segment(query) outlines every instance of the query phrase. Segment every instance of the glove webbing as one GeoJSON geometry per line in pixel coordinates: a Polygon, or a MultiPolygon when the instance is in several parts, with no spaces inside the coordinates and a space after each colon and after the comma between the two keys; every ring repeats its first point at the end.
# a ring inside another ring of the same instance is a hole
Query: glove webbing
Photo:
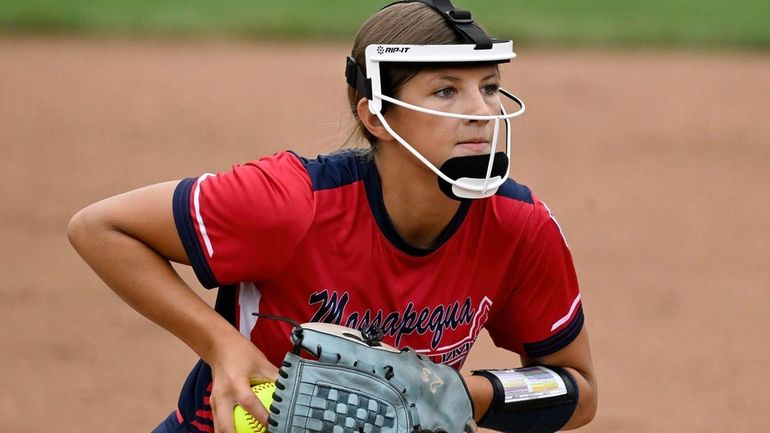
{"type": "MultiPolygon", "coordinates": [[[[292,412],[305,413],[310,416],[298,416],[293,413],[283,417],[291,422],[291,431],[306,431],[314,433],[379,433],[393,430],[396,413],[392,406],[369,395],[365,395],[348,390],[339,389],[331,384],[322,383],[310,384],[301,382],[293,404],[292,412]]],[[[288,378],[288,370],[296,367],[290,362],[284,361],[279,371],[281,378],[288,378]]],[[[274,415],[280,415],[280,411],[272,404],[270,410],[274,415]]],[[[283,390],[284,386],[279,378],[275,383],[278,390],[283,390]]],[[[271,426],[278,426],[272,414],[269,420],[271,426]]],[[[362,368],[362,370],[371,373],[373,369],[362,368]]],[[[327,359],[338,359],[335,354],[327,359]]],[[[279,391],[275,394],[281,395],[279,391]]],[[[359,367],[358,363],[354,364],[359,367]]]]}

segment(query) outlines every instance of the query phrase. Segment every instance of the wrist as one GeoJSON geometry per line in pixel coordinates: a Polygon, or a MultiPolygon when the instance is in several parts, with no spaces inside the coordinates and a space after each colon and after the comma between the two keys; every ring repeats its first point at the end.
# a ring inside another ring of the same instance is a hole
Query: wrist
{"type": "Polygon", "coordinates": [[[244,349],[247,345],[255,348],[251,342],[247,340],[234,328],[228,322],[219,329],[210,328],[200,347],[198,354],[205,362],[213,367],[219,365],[228,363],[228,360],[234,356],[233,353],[237,353],[244,349]]]}
{"type": "Polygon", "coordinates": [[[566,369],[558,367],[535,366],[523,368],[500,370],[481,370],[473,371],[473,375],[486,379],[492,388],[492,397],[485,414],[479,418],[479,426],[507,432],[550,433],[558,431],[569,421],[579,401],[579,391],[576,381],[566,369]]]}
{"type": "Polygon", "coordinates": [[[487,412],[493,399],[494,393],[492,384],[487,378],[477,375],[463,376],[463,378],[469,395],[472,401],[472,405],[474,409],[473,419],[478,422],[487,412]]]}

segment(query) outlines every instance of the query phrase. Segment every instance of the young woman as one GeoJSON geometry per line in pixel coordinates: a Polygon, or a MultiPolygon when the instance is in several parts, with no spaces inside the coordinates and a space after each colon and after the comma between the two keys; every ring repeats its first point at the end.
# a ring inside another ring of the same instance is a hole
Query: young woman
{"type": "Polygon", "coordinates": [[[182,389],[178,408],[154,432],[233,432],[232,408],[239,403],[265,424],[267,413],[250,390],[249,383],[276,379],[278,365],[289,347],[289,324],[252,314],[280,315],[299,322],[322,321],[363,329],[375,325],[385,333],[384,341],[397,347],[409,347],[459,370],[483,326],[498,346],[520,356],[522,364],[539,368],[502,371],[483,370],[464,378],[480,426],[509,431],[554,431],[579,427],[594,418],[597,390],[577,282],[569,249],[551,212],[528,188],[507,178],[509,146],[507,121],[524,110],[520,101],[501,88],[498,65],[514,57],[509,42],[490,39],[464,11],[455,10],[447,0],[392,3],[370,18],[358,34],[346,70],[352,114],[371,148],[345,150],[310,160],[286,151],[235,167],[231,171],[153,185],[100,201],[75,214],[68,229],[72,244],[92,268],[129,305],[185,342],[201,357],[182,389]],[[204,287],[219,287],[215,310],[202,300],[174,271],[169,262],[191,264],[204,287]],[[519,393],[513,385],[524,383],[546,390],[541,394],[519,393]]]}

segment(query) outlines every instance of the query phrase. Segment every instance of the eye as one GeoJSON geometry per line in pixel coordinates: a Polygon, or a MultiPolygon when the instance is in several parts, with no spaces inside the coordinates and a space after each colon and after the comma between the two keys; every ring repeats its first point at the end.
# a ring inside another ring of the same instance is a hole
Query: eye
{"type": "Polygon", "coordinates": [[[457,90],[453,87],[447,87],[437,90],[432,94],[440,98],[448,98],[454,96],[457,92],[457,90]]]}
{"type": "Polygon", "coordinates": [[[499,92],[500,88],[500,85],[495,83],[496,84],[490,84],[482,86],[482,90],[486,95],[491,96],[495,95],[499,92]]]}

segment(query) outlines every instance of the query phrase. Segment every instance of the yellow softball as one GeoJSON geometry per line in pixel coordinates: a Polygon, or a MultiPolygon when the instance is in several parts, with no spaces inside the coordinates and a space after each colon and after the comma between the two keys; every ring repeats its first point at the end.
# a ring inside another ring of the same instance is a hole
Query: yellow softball
{"type": "MultiPolygon", "coordinates": [[[[239,405],[234,406],[234,420],[236,433],[267,433],[267,428],[260,423],[249,413],[239,405]]],[[[252,390],[266,408],[268,408],[272,402],[275,389],[275,384],[271,382],[251,385],[252,390]]]]}

